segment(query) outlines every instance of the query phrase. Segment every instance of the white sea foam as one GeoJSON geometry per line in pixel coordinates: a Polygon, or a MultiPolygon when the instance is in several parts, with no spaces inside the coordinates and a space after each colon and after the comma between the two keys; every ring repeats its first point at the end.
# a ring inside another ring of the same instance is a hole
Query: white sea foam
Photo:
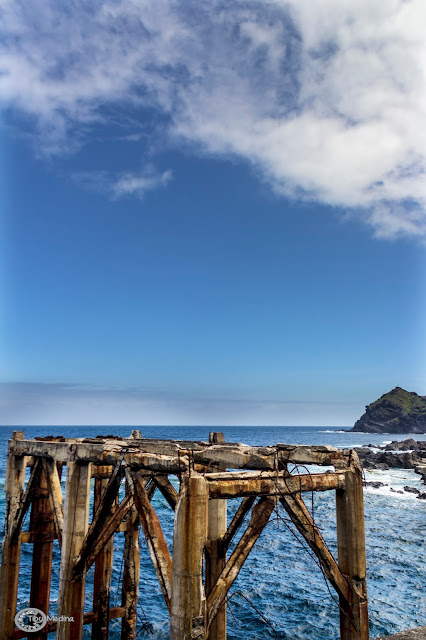
{"type": "Polygon", "coordinates": [[[349,431],[347,430],[337,430],[331,429],[333,430],[328,429],[330,430],[320,430],[319,433],[346,433],[349,431]]]}
{"type": "Polygon", "coordinates": [[[417,489],[423,493],[426,487],[421,483],[420,476],[410,469],[392,469],[387,471],[375,470],[365,470],[365,478],[367,482],[378,481],[383,482],[385,486],[376,488],[369,486],[365,487],[365,491],[369,493],[378,494],[385,496],[411,500],[415,500],[419,503],[424,502],[417,499],[416,494],[404,491],[404,486],[409,486],[417,489]],[[397,492],[402,490],[402,494],[397,492]]]}

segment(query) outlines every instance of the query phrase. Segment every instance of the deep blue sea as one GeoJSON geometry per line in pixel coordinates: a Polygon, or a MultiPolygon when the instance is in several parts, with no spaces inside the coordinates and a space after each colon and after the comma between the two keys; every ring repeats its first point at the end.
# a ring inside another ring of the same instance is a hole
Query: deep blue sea
{"type": "MultiPolygon", "coordinates": [[[[274,637],[287,640],[332,640],[338,638],[338,607],[330,594],[320,570],[295,537],[293,529],[282,509],[279,517],[273,516],[260,537],[232,588],[228,611],[228,640],[255,640],[274,637]]],[[[366,472],[366,480],[380,480],[388,485],[379,489],[365,488],[365,507],[370,625],[371,638],[426,624],[426,501],[416,499],[412,494],[395,492],[408,485],[425,490],[418,475],[410,470],[366,472]]],[[[411,436],[406,434],[380,435],[350,433],[335,427],[220,427],[141,426],[143,437],[207,440],[209,431],[223,431],[228,442],[241,442],[252,445],[271,445],[276,443],[305,444],[325,444],[343,448],[401,440],[411,436]]],[[[141,533],[141,569],[139,614],[140,618],[140,638],[168,640],[168,616],[143,538],[141,533]]],[[[20,427],[28,438],[50,435],[63,435],[67,437],[85,437],[111,434],[128,436],[133,428],[124,426],[32,427],[20,427]]],[[[313,495],[314,517],[331,549],[335,554],[335,512],[333,491],[313,495]]],[[[28,607],[32,544],[23,544],[21,558],[22,579],[20,583],[18,608],[28,607]]],[[[0,427],[0,523],[4,522],[4,487],[7,441],[15,427],[0,427]]],[[[111,606],[120,605],[119,583],[122,567],[123,534],[116,534],[111,606]]],[[[173,522],[173,514],[157,491],[153,500],[170,546],[173,522]]],[[[59,549],[54,541],[54,566],[50,615],[56,614],[59,568],[59,549]]],[[[86,594],[86,611],[92,610],[92,568],[87,577],[86,594]]],[[[120,620],[110,622],[110,638],[120,638],[120,620]]],[[[233,514],[239,502],[231,499],[228,503],[229,519],[233,514]]],[[[85,627],[85,639],[90,637],[90,627],[85,627]]],[[[310,494],[305,500],[312,507],[310,494]]],[[[426,439],[425,436],[412,436],[416,439],[426,439]]]]}

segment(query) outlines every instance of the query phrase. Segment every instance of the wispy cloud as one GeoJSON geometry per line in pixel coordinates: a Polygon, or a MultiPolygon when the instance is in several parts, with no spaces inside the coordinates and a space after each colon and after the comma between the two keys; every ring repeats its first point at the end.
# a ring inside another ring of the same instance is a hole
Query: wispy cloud
{"type": "Polygon", "coordinates": [[[140,172],[134,173],[131,172],[116,174],[104,171],[79,172],[72,175],[72,179],[82,187],[89,190],[109,195],[112,198],[120,198],[128,196],[135,196],[142,199],[144,195],[147,191],[167,185],[172,178],[172,172],[170,169],[162,172],[158,171],[154,166],[150,164],[143,168],[140,172]]]}
{"type": "MultiPolygon", "coordinates": [[[[47,150],[57,152],[85,136],[97,122],[108,123],[110,107],[147,114],[147,108],[162,114],[164,135],[169,144],[188,143],[201,153],[233,155],[248,161],[278,193],[341,207],[361,216],[380,237],[426,236],[426,134],[424,125],[426,113],[426,43],[422,29],[426,19],[426,5],[420,0],[393,0],[386,2],[324,0],[315,4],[307,0],[240,1],[199,3],[177,0],[142,1],[116,0],[65,5],[55,0],[33,0],[30,10],[22,0],[2,1],[3,43],[0,56],[0,97],[4,105],[30,115],[47,150]]],[[[117,195],[139,193],[167,182],[169,176],[154,177],[122,175],[115,185],[117,195]]]]}
{"type": "Polygon", "coordinates": [[[203,425],[281,425],[285,424],[300,425],[312,424],[319,425],[341,425],[353,423],[363,411],[363,403],[346,402],[281,399],[270,400],[250,397],[231,398],[225,395],[187,393],[137,387],[129,388],[97,388],[80,384],[17,382],[0,383],[0,425],[39,424],[65,424],[134,425],[149,424],[155,425],[168,424],[203,425]]]}

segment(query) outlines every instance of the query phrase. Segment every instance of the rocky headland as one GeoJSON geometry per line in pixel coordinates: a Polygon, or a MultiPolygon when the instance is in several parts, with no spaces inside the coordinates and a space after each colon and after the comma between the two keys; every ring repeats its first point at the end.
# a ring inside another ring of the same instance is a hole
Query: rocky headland
{"type": "Polygon", "coordinates": [[[420,396],[414,392],[409,392],[397,386],[396,388],[382,396],[374,402],[366,406],[366,411],[363,415],[355,424],[351,431],[371,433],[401,433],[426,434],[426,396],[420,396]]]}
{"type": "MultiPolygon", "coordinates": [[[[385,446],[380,446],[371,444],[367,446],[355,448],[363,467],[368,470],[375,469],[379,470],[398,469],[412,469],[421,476],[422,483],[426,484],[426,440],[420,442],[410,438],[403,441],[393,441],[385,446]]],[[[426,499],[426,492],[422,492],[417,489],[408,486],[403,488],[405,492],[416,494],[416,497],[420,499],[426,499]]],[[[374,481],[372,482],[366,482],[366,486],[377,488],[381,486],[387,486],[383,483],[374,481]]]]}

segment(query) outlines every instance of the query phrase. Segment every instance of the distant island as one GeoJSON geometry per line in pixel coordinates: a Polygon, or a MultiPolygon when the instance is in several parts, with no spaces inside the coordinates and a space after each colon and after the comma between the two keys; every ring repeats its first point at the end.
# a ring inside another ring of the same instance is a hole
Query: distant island
{"type": "Polygon", "coordinates": [[[366,411],[350,431],[354,432],[377,433],[411,433],[422,434],[426,433],[426,396],[420,396],[414,392],[408,392],[400,387],[396,387],[366,407],[366,411]]]}

